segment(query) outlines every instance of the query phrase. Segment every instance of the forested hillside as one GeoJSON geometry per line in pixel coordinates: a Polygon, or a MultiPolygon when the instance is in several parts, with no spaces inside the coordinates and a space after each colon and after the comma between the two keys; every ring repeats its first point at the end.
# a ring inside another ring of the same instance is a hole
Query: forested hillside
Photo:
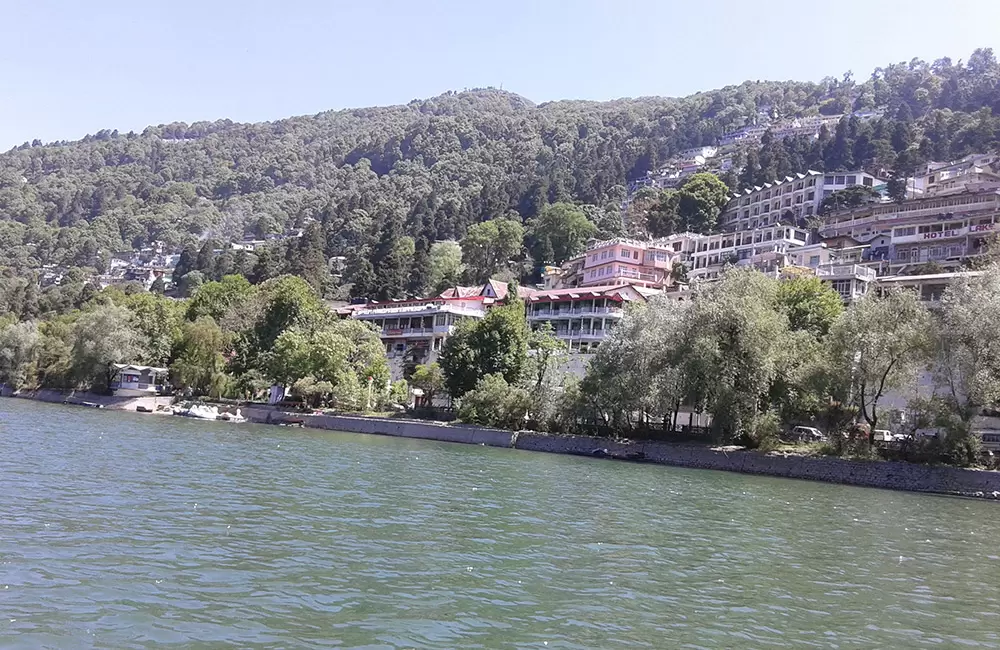
{"type": "MultiPolygon", "coordinates": [[[[562,101],[537,105],[514,94],[490,88],[450,94],[397,106],[336,111],[260,124],[237,124],[227,120],[150,127],[141,133],[100,132],[75,142],[29,143],[0,155],[0,287],[8,298],[0,311],[42,310],[23,306],[31,275],[47,264],[84,269],[64,282],[63,292],[80,290],[87,273],[104,271],[113,252],[139,248],[157,239],[178,250],[187,244],[186,269],[217,277],[237,271],[258,282],[288,271],[301,275],[327,294],[352,288],[355,295],[399,295],[428,287],[432,242],[463,238],[472,224],[503,217],[526,229],[524,247],[509,252],[526,274],[558,246],[541,238],[533,220],[547,204],[577,203],[598,233],[613,234],[620,226],[619,207],[629,184],[680,150],[714,143],[721,134],[760,120],[878,109],[883,116],[874,120],[843,119],[833,132],[782,141],[769,137],[742,155],[743,172],[724,178],[731,188],[806,169],[829,170],[865,167],[886,174],[905,174],[927,159],[942,160],[996,147],[1000,134],[1000,68],[991,50],[978,50],[966,63],[913,61],[878,69],[863,83],[846,76],[817,82],[751,82],[681,98],[639,98],[604,102],[562,101]],[[304,235],[261,252],[209,257],[214,244],[300,229],[304,235]],[[327,259],[346,256],[343,278],[330,275],[327,259]],[[17,289],[20,303],[8,297],[17,289]]],[[[49,308],[80,302],[79,295],[51,297],[49,308]]]]}

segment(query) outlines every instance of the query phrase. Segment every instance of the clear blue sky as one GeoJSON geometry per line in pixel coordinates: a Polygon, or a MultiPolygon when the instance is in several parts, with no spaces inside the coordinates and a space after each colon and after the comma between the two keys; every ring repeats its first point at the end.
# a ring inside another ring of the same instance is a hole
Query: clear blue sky
{"type": "Polygon", "coordinates": [[[150,124],[230,118],[239,121],[260,121],[339,108],[401,103],[467,87],[501,86],[537,102],[567,98],[608,99],[627,96],[684,95],[750,79],[815,80],[852,70],[858,80],[867,77],[874,67],[917,57],[966,59],[977,45],[1000,49],[1000,2],[994,0],[843,0],[819,2],[720,0],[493,0],[374,0],[349,2],[334,0],[90,0],[0,0],[0,151],[30,139],[76,139],[104,128],[138,131],[150,124]]]}

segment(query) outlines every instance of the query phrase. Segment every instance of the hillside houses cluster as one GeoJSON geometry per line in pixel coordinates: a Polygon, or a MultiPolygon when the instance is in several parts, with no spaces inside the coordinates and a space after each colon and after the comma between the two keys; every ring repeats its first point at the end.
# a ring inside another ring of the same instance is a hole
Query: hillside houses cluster
{"type": "MultiPolygon", "coordinates": [[[[988,239],[1000,230],[1000,155],[971,155],[953,163],[930,163],[910,181],[909,198],[901,202],[882,201],[819,216],[819,203],[834,192],[858,185],[877,189],[884,182],[862,171],[827,173],[811,171],[764,184],[733,196],[720,217],[720,232],[712,234],[680,233],[657,239],[643,240],[622,238],[589,242],[584,252],[558,267],[546,267],[539,288],[520,288],[529,324],[534,328],[548,322],[572,352],[587,355],[594,352],[622,318],[625,306],[661,294],[679,301],[689,300],[698,284],[714,281],[729,267],[751,267],[777,279],[813,275],[831,286],[848,305],[880,287],[907,287],[933,308],[950,282],[968,273],[985,250],[988,239]]],[[[482,318],[490,307],[506,295],[506,285],[492,281],[481,287],[456,287],[434,297],[347,307],[341,315],[375,322],[398,376],[405,362],[426,363],[435,360],[452,328],[463,318],[482,318]]]]}
{"type": "Polygon", "coordinates": [[[157,241],[137,251],[126,251],[114,253],[109,261],[106,272],[97,276],[97,280],[101,288],[133,282],[140,283],[147,291],[159,277],[167,287],[173,283],[173,270],[176,266],[180,257],[179,252],[169,251],[163,241],[157,241]]]}
{"type": "Polygon", "coordinates": [[[875,111],[856,111],[850,114],[821,115],[774,121],[764,114],[759,114],[754,123],[724,134],[719,137],[716,145],[691,148],[680,152],[655,170],[651,171],[631,185],[630,194],[642,187],[652,187],[658,189],[676,188],[687,178],[696,173],[707,172],[721,175],[735,168],[734,159],[739,149],[749,144],[758,144],[765,133],[770,131],[776,140],[799,136],[818,138],[822,129],[834,130],[843,117],[855,117],[864,121],[880,117],[883,113],[875,111]]]}

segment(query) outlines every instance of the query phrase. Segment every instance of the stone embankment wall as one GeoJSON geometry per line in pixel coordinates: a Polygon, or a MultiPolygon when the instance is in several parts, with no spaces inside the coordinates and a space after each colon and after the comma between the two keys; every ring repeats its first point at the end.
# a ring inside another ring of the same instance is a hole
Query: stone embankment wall
{"type": "Polygon", "coordinates": [[[738,450],[733,451],[694,445],[640,441],[618,441],[581,436],[553,435],[524,431],[516,433],[478,427],[410,420],[322,415],[292,415],[271,409],[244,409],[244,414],[256,421],[274,423],[290,417],[306,426],[326,429],[512,448],[523,450],[633,460],[691,468],[708,469],[899,490],[1000,498],[1000,472],[994,472],[896,462],[853,461],[836,458],[816,458],[738,450]]]}
{"type": "MultiPolygon", "coordinates": [[[[522,450],[641,461],[690,468],[709,469],[898,490],[983,497],[1000,499],[1000,472],[996,472],[894,462],[853,461],[835,458],[816,458],[713,448],[703,446],[644,441],[620,441],[582,436],[552,435],[526,431],[514,432],[480,427],[413,420],[351,416],[288,413],[266,406],[243,407],[242,414],[254,422],[274,424],[300,424],[313,428],[449,442],[514,448],[522,450]]],[[[69,400],[105,403],[107,408],[134,410],[136,405],[153,406],[152,398],[132,398],[118,399],[78,393],[69,400]]],[[[38,391],[21,397],[61,403],[67,401],[67,395],[54,391],[38,391]]]]}
{"type": "Polygon", "coordinates": [[[578,436],[560,436],[521,431],[516,438],[516,448],[525,450],[605,456],[614,458],[633,459],[668,465],[829,482],[887,489],[1000,498],[1000,472],[985,471],[897,462],[854,461],[827,457],[818,458],[776,454],[764,454],[744,450],[729,451],[699,446],[657,442],[629,441],[621,442],[578,436]]]}
{"type": "Polygon", "coordinates": [[[379,418],[350,416],[289,413],[264,407],[248,407],[242,409],[242,414],[255,422],[276,424],[301,422],[304,426],[323,429],[392,436],[501,447],[510,447],[514,434],[509,431],[470,426],[438,423],[418,420],[379,418]]]}

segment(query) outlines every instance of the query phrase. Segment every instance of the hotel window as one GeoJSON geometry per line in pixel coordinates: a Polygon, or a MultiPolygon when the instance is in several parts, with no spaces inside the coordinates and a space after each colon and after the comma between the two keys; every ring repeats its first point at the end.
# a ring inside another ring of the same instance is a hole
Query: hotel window
{"type": "Polygon", "coordinates": [[[863,185],[869,187],[873,187],[873,178],[869,177],[864,177],[863,180],[863,185]]]}
{"type": "Polygon", "coordinates": [[[638,251],[633,251],[633,259],[638,261],[639,257],[638,251]]]}
{"type": "Polygon", "coordinates": [[[841,175],[837,175],[835,179],[835,184],[838,185],[844,185],[845,183],[845,176],[841,175]]]}
{"type": "Polygon", "coordinates": [[[824,179],[824,184],[828,184],[830,185],[835,184],[835,177],[833,176],[825,176],[824,179]]]}
{"type": "Polygon", "coordinates": [[[858,178],[854,175],[848,175],[846,178],[846,184],[850,186],[854,186],[857,182],[856,178],[858,178]]]}
{"type": "Polygon", "coordinates": [[[808,192],[806,197],[808,201],[814,201],[815,197],[815,192],[813,191],[809,191],[811,192],[808,192]]]}
{"type": "Polygon", "coordinates": [[[815,185],[815,178],[810,178],[807,185],[809,187],[814,187],[815,185]]]}

